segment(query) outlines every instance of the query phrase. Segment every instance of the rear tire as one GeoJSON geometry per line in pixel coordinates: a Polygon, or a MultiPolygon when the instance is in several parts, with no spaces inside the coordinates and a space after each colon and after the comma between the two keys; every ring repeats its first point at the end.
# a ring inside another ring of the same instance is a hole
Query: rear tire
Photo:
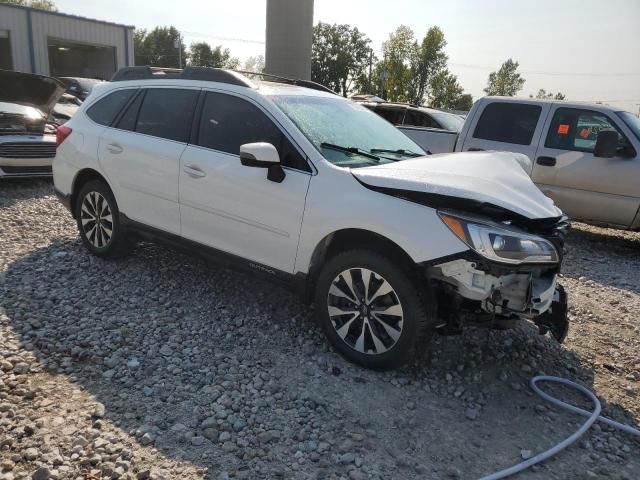
{"type": "Polygon", "coordinates": [[[317,317],[329,341],[336,350],[348,360],[368,368],[381,370],[399,367],[412,359],[433,322],[434,297],[427,292],[419,292],[416,282],[410,272],[378,253],[365,250],[352,250],[337,255],[329,260],[319,274],[315,292],[315,307],[317,317]]]}
{"type": "Polygon", "coordinates": [[[105,182],[98,180],[92,180],[83,185],[77,197],[75,208],[75,214],[80,237],[84,245],[92,254],[104,258],[113,258],[121,256],[127,252],[128,248],[125,229],[120,220],[120,213],[114,196],[109,187],[105,182]]]}

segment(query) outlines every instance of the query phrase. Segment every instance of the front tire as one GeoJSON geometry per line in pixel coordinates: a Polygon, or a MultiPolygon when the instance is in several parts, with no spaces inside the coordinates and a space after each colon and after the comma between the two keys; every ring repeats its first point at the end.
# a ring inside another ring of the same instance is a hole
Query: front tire
{"type": "Polygon", "coordinates": [[[85,247],[94,255],[105,258],[112,258],[120,256],[125,253],[127,249],[126,234],[123,226],[120,221],[120,213],[114,196],[107,184],[99,179],[87,183],[82,187],[77,197],[75,208],[75,214],[80,237],[85,247]]]}
{"type": "Polygon", "coordinates": [[[395,368],[407,362],[414,356],[417,347],[423,340],[432,321],[433,297],[426,292],[421,295],[411,274],[387,258],[375,252],[364,250],[351,250],[337,255],[329,260],[320,273],[316,284],[315,303],[317,317],[328,339],[335,349],[348,360],[368,368],[381,370],[395,368]]]}

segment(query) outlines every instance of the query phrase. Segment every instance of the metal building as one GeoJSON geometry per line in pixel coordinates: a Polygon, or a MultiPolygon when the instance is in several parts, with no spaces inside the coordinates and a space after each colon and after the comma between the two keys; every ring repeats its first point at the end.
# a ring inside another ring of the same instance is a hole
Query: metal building
{"type": "Polygon", "coordinates": [[[48,12],[20,6],[0,4],[0,68],[44,75],[109,79],[119,67],[134,65],[133,38],[133,26],[122,25],[78,16],[54,12],[48,12]]]}
{"type": "Polygon", "coordinates": [[[311,55],[313,31],[313,22],[314,0],[267,0],[266,31],[265,72],[294,78],[311,79],[311,55]]]}

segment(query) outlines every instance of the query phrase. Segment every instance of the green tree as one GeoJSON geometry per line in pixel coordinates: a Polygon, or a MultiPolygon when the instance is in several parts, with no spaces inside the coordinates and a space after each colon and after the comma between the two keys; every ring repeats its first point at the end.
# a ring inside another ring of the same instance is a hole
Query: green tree
{"type": "Polygon", "coordinates": [[[471,94],[464,94],[460,96],[452,109],[462,111],[468,111],[472,109],[473,103],[473,98],[471,94]]]}
{"type": "Polygon", "coordinates": [[[411,59],[414,57],[415,48],[414,33],[409,27],[402,25],[389,35],[389,39],[383,43],[383,59],[377,67],[376,71],[378,78],[381,82],[382,86],[382,90],[381,95],[391,101],[404,102],[410,102],[410,87],[412,80],[412,72],[410,66],[411,59]]]}
{"type": "Polygon", "coordinates": [[[219,68],[237,69],[240,61],[236,58],[231,56],[229,49],[223,49],[221,45],[219,45],[212,49],[208,43],[204,42],[195,42],[190,45],[189,60],[189,65],[219,68]]]}
{"type": "Polygon", "coordinates": [[[434,75],[429,88],[429,107],[450,110],[470,110],[472,103],[472,95],[463,93],[463,87],[459,84],[456,76],[450,73],[448,69],[444,69],[434,75]]]}
{"type": "Polygon", "coordinates": [[[178,31],[174,26],[168,27],[157,27],[149,32],[145,30],[137,30],[134,34],[134,44],[135,64],[169,68],[178,68],[180,56],[176,45],[179,41],[179,47],[181,51],[182,64],[184,64],[187,57],[185,46],[178,31]]]}
{"type": "MultiPolygon", "coordinates": [[[[553,92],[548,92],[544,89],[539,89],[535,97],[537,99],[549,99],[562,100],[566,99],[566,97],[563,93],[559,92],[555,94],[551,93],[553,92]]],[[[530,98],[534,98],[534,96],[530,94],[530,98]]]]}
{"type": "Polygon", "coordinates": [[[311,79],[328,87],[346,97],[349,92],[354,81],[360,78],[367,71],[372,54],[369,44],[372,41],[356,28],[345,25],[335,24],[331,25],[321,22],[314,27],[311,64],[311,79]]]}
{"type": "Polygon", "coordinates": [[[487,87],[483,90],[487,95],[514,96],[523,88],[525,81],[517,71],[519,63],[509,59],[504,62],[498,71],[490,73],[488,80],[487,87]]]}
{"type": "Polygon", "coordinates": [[[24,6],[36,9],[48,11],[57,11],[57,8],[53,0],[0,0],[0,3],[22,6],[24,6]]]}
{"type": "Polygon", "coordinates": [[[426,93],[432,81],[446,66],[448,58],[444,51],[446,44],[443,31],[439,27],[435,26],[428,29],[420,45],[416,42],[413,46],[410,58],[411,80],[409,88],[409,98],[411,103],[419,105],[423,104],[426,93]]]}
{"type": "Polygon", "coordinates": [[[263,55],[259,55],[257,56],[251,56],[246,59],[242,67],[244,71],[254,72],[261,73],[264,71],[265,64],[265,60],[263,55]]]}

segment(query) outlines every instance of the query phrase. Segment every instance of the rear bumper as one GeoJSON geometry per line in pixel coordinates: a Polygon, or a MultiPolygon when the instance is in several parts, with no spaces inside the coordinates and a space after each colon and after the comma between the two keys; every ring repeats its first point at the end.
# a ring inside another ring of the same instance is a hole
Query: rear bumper
{"type": "Polygon", "coordinates": [[[52,177],[52,158],[12,158],[0,157],[0,178],[16,178],[39,177],[52,177]]]}

